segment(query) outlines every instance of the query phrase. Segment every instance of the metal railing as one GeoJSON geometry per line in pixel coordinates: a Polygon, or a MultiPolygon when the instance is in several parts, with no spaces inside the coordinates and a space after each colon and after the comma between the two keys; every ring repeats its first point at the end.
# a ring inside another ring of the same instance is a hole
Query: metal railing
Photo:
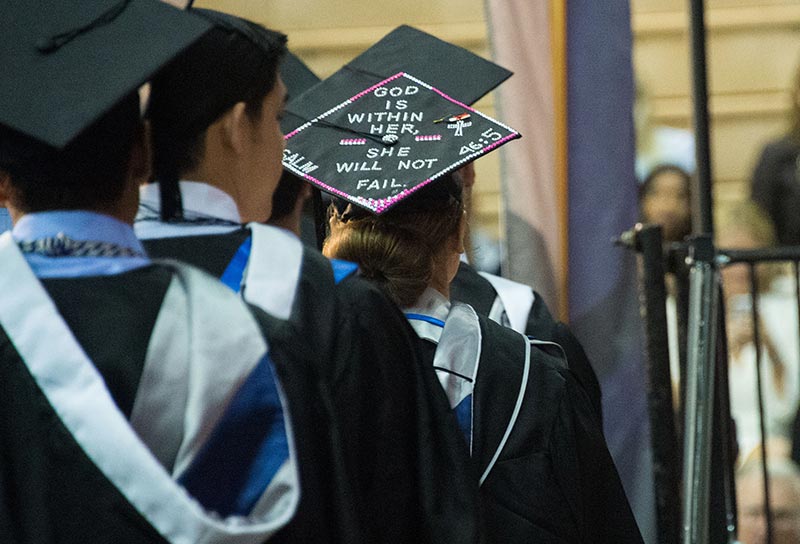
{"type": "MultiPolygon", "coordinates": [[[[749,267],[751,306],[752,341],[755,354],[755,382],[759,420],[760,442],[767,543],[772,542],[774,532],[767,465],[768,441],[765,408],[761,323],[757,266],[767,263],[791,263],[794,274],[794,295],[800,317],[800,246],[754,250],[717,250],[707,235],[662,248],[660,226],[638,225],[621,239],[638,254],[641,313],[645,330],[648,383],[648,407],[651,430],[659,544],[676,543],[733,543],[737,541],[736,495],[734,473],[736,448],[731,422],[728,382],[728,351],[724,302],[718,273],[726,267],[742,263],[749,267]],[[673,399],[666,308],[667,297],[666,276],[673,276],[679,346],[680,386],[677,399],[673,399]]],[[[797,333],[800,340],[800,322],[798,318],[797,333]]]]}

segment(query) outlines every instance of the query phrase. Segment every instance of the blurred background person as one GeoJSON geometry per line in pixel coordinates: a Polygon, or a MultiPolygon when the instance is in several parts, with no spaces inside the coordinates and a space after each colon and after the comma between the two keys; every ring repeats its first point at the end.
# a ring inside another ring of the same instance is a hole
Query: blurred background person
{"type": "Polygon", "coordinates": [[[763,148],[752,176],[752,199],[763,207],[775,225],[778,242],[782,245],[800,245],[800,214],[797,213],[800,208],[800,65],[798,65],[791,94],[791,111],[788,131],[781,137],[771,141],[763,148]]]}
{"type": "MultiPolygon", "coordinates": [[[[767,471],[769,480],[770,502],[773,529],[772,544],[795,544],[800,541],[800,471],[795,463],[786,459],[772,459],[768,462],[767,471]]],[[[737,474],[736,480],[739,529],[739,541],[743,544],[761,544],[766,542],[766,523],[764,511],[762,466],[760,462],[753,460],[744,465],[737,474]]]]}
{"type": "Polygon", "coordinates": [[[672,164],[660,164],[652,169],[640,186],[640,216],[643,223],[661,224],[664,242],[680,242],[691,233],[690,174],[682,167],[672,164]]]}
{"type": "MultiPolygon", "coordinates": [[[[662,239],[665,246],[670,243],[683,241],[691,232],[691,204],[690,193],[691,179],[689,173],[679,166],[672,164],[661,164],[653,168],[639,186],[639,209],[641,222],[647,224],[656,224],[662,227],[662,239]]],[[[666,276],[667,299],[666,304],[671,377],[673,386],[673,401],[677,407],[679,400],[680,367],[679,362],[679,341],[678,334],[675,278],[670,274],[666,276]]]]}
{"type": "MultiPolygon", "coordinates": [[[[788,455],[792,424],[798,403],[798,345],[797,303],[791,293],[793,286],[782,273],[781,266],[765,264],[756,267],[761,355],[762,387],[768,445],[777,451],[767,453],[788,455]]],[[[722,268],[722,280],[726,311],[729,357],[729,377],[731,412],[735,420],[741,460],[745,460],[761,443],[755,370],[756,358],[752,312],[753,301],[749,265],[736,264],[722,268]]],[[[718,217],[717,244],[720,249],[751,249],[772,247],[776,245],[775,229],[764,212],[754,203],[746,202],[730,208],[718,217]]]]}

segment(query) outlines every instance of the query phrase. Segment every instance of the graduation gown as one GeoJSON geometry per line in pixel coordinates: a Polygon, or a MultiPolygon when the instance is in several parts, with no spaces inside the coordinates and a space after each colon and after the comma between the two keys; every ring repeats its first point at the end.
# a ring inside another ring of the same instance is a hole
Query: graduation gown
{"type": "MultiPolygon", "coordinates": [[[[233,486],[249,480],[248,467],[264,467],[264,449],[270,422],[256,402],[248,409],[247,393],[263,398],[266,390],[253,388],[272,367],[265,355],[266,346],[257,323],[241,303],[205,274],[175,265],[153,265],[110,276],[36,280],[9,236],[0,239],[4,296],[0,302],[0,375],[7,393],[0,396],[0,541],[12,543],[228,542],[255,543],[270,539],[293,516],[298,499],[296,465],[277,459],[271,482],[250,508],[223,512],[224,502],[246,488],[233,486]],[[234,455],[217,455],[221,445],[237,444],[234,455]],[[232,328],[220,337],[220,320],[232,328]],[[195,308],[215,307],[214,315],[195,308]],[[161,403],[162,411],[147,410],[161,403]],[[197,480],[199,470],[208,478],[197,480]],[[191,344],[181,342],[193,334],[191,344]]],[[[285,432],[290,458],[296,461],[291,425],[285,432]]],[[[299,429],[311,425],[290,414],[299,429]]],[[[286,405],[282,392],[273,390],[286,405]]]]}
{"type": "MultiPolygon", "coordinates": [[[[272,243],[281,257],[257,252],[266,245],[253,240],[251,260],[241,278],[243,298],[267,309],[273,321],[267,336],[276,360],[292,366],[302,359],[309,375],[318,381],[318,396],[333,416],[336,429],[327,439],[334,466],[309,489],[301,473],[302,497],[321,496],[320,488],[327,487],[332,495],[326,502],[338,511],[333,517],[340,522],[338,529],[325,528],[311,518],[291,524],[297,531],[317,533],[296,541],[387,542],[474,542],[478,537],[478,502],[468,454],[454,424],[447,402],[431,368],[422,361],[416,337],[401,313],[376,287],[352,275],[336,285],[330,263],[318,252],[295,239],[298,248],[287,252],[273,231],[272,243]],[[293,286],[277,288],[268,278],[294,278],[293,286]],[[275,305],[273,294],[284,301],[275,305]]],[[[184,259],[223,278],[251,229],[238,229],[226,234],[156,238],[142,241],[151,255],[184,259]]],[[[305,498],[301,498],[297,520],[302,520],[305,498]]],[[[252,225],[268,234],[276,228],[252,225]]],[[[298,438],[298,450],[302,451],[302,440],[298,438]]],[[[308,432],[321,430],[316,426],[308,432]]]]}
{"type": "Polygon", "coordinates": [[[638,543],[642,540],[602,434],[601,427],[588,396],[562,361],[531,345],[524,336],[477,314],[467,305],[454,303],[441,320],[419,321],[428,318],[417,309],[408,310],[428,360],[436,368],[453,408],[458,413],[460,427],[470,447],[479,481],[486,542],[509,543],[638,543]]]}
{"type": "Polygon", "coordinates": [[[567,363],[586,392],[598,416],[602,418],[601,391],[596,374],[581,344],[566,325],[554,319],[541,296],[528,286],[479,272],[469,264],[461,262],[456,276],[451,284],[451,300],[470,304],[479,315],[485,316],[503,325],[510,326],[517,331],[539,340],[554,342],[563,348],[567,363]],[[506,286],[509,290],[509,295],[503,300],[497,289],[506,286]],[[490,277],[497,280],[495,284],[490,281],[490,277]],[[513,314],[506,318],[505,313],[513,314]]]}

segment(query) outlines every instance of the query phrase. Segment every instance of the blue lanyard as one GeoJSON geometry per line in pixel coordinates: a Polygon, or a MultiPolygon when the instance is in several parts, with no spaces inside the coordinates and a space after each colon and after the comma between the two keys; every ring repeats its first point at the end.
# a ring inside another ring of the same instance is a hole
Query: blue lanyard
{"type": "Polygon", "coordinates": [[[338,259],[329,259],[333,271],[335,283],[338,284],[346,278],[352,275],[358,271],[358,264],[349,261],[338,259]]]}
{"type": "Polygon", "coordinates": [[[422,314],[410,313],[405,313],[407,319],[412,320],[424,321],[444,329],[445,322],[436,318],[422,314]]]}

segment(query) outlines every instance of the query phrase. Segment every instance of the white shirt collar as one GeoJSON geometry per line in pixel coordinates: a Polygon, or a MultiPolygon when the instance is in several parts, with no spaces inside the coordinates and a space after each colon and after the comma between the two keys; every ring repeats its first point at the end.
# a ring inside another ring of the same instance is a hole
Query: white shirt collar
{"type": "Polygon", "coordinates": [[[15,240],[23,242],[59,236],[65,236],[77,241],[87,241],[111,244],[138,252],[139,256],[62,256],[56,257],[31,253],[25,255],[26,260],[37,277],[44,278],[66,278],[118,274],[151,264],[135,235],[131,226],[107,215],[83,210],[56,210],[24,214],[13,228],[12,235],[15,240]]]}
{"type": "MultiPolygon", "coordinates": [[[[232,197],[220,189],[206,183],[183,180],[179,182],[183,206],[185,214],[202,218],[214,218],[237,223],[241,223],[241,219],[235,202],[232,197]]],[[[156,210],[160,210],[160,196],[158,182],[140,186],[140,205],[156,210]]]]}

